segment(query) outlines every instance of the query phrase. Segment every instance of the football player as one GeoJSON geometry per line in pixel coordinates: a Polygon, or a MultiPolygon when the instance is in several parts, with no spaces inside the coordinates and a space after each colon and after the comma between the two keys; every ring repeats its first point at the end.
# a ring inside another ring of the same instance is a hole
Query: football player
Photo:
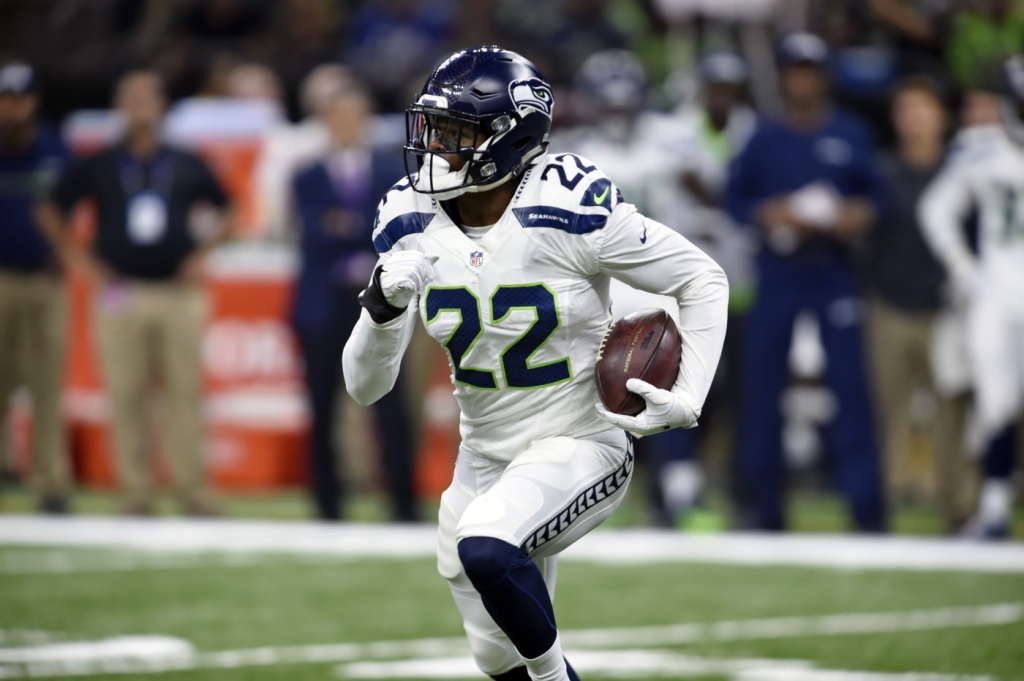
{"type": "Polygon", "coordinates": [[[687,240],[635,210],[605,175],[586,159],[570,153],[546,156],[553,101],[551,88],[534,65],[520,55],[497,47],[479,47],[454,53],[432,72],[418,100],[407,110],[409,173],[381,199],[373,241],[381,259],[360,301],[365,309],[344,350],[343,365],[348,392],[361,404],[370,404],[392,389],[417,316],[448,352],[461,418],[462,440],[451,486],[441,499],[438,556],[439,573],[449,580],[478,667],[494,679],[560,681],[579,678],[563,658],[552,605],[557,554],[601,523],[621,503],[634,466],[628,431],[640,436],[695,425],[717,364],[725,332],[728,286],[721,268],[687,240]],[[646,400],[646,410],[634,417],[610,413],[598,405],[593,366],[610,320],[609,279],[675,299],[683,348],[679,374],[672,390],[661,390],[639,380],[627,386],[646,400]]]}
{"type": "Polygon", "coordinates": [[[967,348],[975,396],[976,416],[982,437],[990,443],[986,461],[986,479],[981,492],[978,513],[968,531],[993,538],[1007,535],[1012,508],[1013,428],[1024,410],[1024,275],[1024,148],[1024,56],[1013,57],[1003,65],[1008,91],[1002,105],[1002,124],[991,125],[977,131],[970,144],[961,146],[926,191],[919,205],[920,221],[927,240],[945,269],[955,298],[967,307],[967,348]],[[971,250],[961,226],[973,208],[980,214],[977,256],[971,250]]]}

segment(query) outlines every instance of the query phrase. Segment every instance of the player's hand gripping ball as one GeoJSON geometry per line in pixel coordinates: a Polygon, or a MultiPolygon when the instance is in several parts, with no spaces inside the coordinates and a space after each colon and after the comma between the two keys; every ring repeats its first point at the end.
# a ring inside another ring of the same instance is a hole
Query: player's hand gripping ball
{"type": "Polygon", "coordinates": [[[598,355],[595,376],[601,404],[596,407],[599,415],[607,421],[636,435],[649,435],[675,427],[693,427],[699,414],[685,398],[671,391],[678,375],[681,361],[681,338],[676,324],[663,309],[650,309],[634,313],[615,322],[604,336],[598,355]]]}
{"type": "Polygon", "coordinates": [[[380,286],[385,299],[390,305],[400,308],[405,308],[413,298],[423,293],[427,286],[436,276],[432,265],[438,260],[438,256],[417,251],[403,251],[392,256],[383,264],[380,276],[380,286]]]}

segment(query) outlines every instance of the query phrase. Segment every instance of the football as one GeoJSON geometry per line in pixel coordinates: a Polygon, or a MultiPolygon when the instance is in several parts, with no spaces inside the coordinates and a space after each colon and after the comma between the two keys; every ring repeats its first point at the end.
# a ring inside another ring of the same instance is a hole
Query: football
{"type": "Polygon", "coordinates": [[[643,411],[646,405],[642,397],[626,390],[626,382],[632,378],[639,378],[661,389],[670,389],[676,381],[681,360],[681,338],[675,321],[664,310],[652,308],[636,312],[614,322],[604,336],[598,353],[595,375],[599,396],[605,408],[614,413],[634,416],[643,411]]]}

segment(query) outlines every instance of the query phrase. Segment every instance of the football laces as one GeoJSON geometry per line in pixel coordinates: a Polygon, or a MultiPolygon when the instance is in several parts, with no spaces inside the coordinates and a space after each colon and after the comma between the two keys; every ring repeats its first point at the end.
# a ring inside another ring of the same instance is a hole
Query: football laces
{"type": "Polygon", "coordinates": [[[606,345],[607,341],[612,329],[610,327],[603,336],[601,341],[597,355],[597,362],[601,361],[606,345]]]}

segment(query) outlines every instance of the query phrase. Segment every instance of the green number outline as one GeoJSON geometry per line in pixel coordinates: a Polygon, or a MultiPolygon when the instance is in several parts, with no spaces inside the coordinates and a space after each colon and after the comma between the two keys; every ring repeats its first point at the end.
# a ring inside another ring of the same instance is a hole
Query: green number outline
{"type": "MultiPolygon", "coordinates": [[[[479,390],[500,390],[493,370],[482,369],[471,367],[464,367],[456,364],[448,345],[452,338],[458,331],[464,322],[462,308],[450,307],[443,307],[438,309],[433,318],[428,318],[426,324],[429,325],[434,323],[444,311],[457,312],[460,320],[442,344],[453,368],[452,376],[456,383],[479,390]],[[457,379],[457,370],[468,371],[476,371],[490,375],[494,387],[481,387],[457,379]]],[[[456,290],[461,289],[466,291],[472,296],[476,303],[480,326],[477,333],[462,355],[463,362],[482,336],[484,331],[484,319],[479,299],[472,290],[464,286],[429,286],[423,297],[424,317],[427,317],[427,298],[432,290],[456,290]]]]}
{"type": "Polygon", "coordinates": [[[561,321],[560,308],[557,295],[543,282],[509,285],[501,285],[497,287],[490,297],[491,324],[496,325],[507,319],[511,312],[518,310],[533,311],[535,316],[534,320],[520,336],[503,351],[500,357],[504,385],[508,388],[514,390],[533,390],[557,385],[574,380],[574,374],[569,356],[535,366],[531,365],[530,361],[550,340],[562,326],[561,321]],[[539,311],[536,306],[518,306],[510,307],[500,319],[494,319],[494,298],[502,289],[523,288],[535,287],[540,285],[551,295],[554,305],[556,325],[547,336],[527,357],[525,361],[527,371],[543,368],[564,362],[568,369],[568,377],[554,382],[532,386],[512,386],[508,384],[507,370],[505,364],[506,354],[520,343],[525,336],[529,334],[540,320],[539,311]]]}

